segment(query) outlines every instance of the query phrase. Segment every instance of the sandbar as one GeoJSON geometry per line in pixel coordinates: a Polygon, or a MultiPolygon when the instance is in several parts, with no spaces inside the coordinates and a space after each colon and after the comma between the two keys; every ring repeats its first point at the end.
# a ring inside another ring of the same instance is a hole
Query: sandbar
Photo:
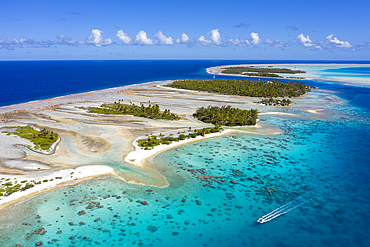
{"type": "MultiPolygon", "coordinates": [[[[135,151],[130,152],[125,158],[124,160],[128,163],[132,164],[136,166],[143,166],[146,159],[162,152],[179,146],[198,141],[210,138],[212,138],[220,136],[229,134],[233,132],[236,132],[236,130],[227,129],[223,129],[222,131],[216,133],[208,134],[203,137],[204,136],[198,136],[194,138],[190,138],[185,140],[181,140],[177,142],[172,142],[171,144],[167,145],[160,145],[153,147],[153,149],[148,150],[144,150],[144,149],[138,146],[136,140],[133,144],[135,148],[135,151]]],[[[145,137],[140,137],[137,139],[143,138],[145,137]]]]}
{"type": "MultiPolygon", "coordinates": [[[[330,70],[332,71],[336,69],[352,67],[370,67],[370,64],[338,64],[334,63],[316,64],[287,64],[281,63],[283,64],[249,64],[227,65],[211,67],[206,69],[206,73],[217,75],[223,75],[245,77],[253,77],[249,76],[230,74],[225,74],[221,73],[221,68],[230,67],[235,67],[258,66],[263,67],[272,66],[275,68],[286,68],[296,70],[301,70],[306,71],[306,73],[300,74],[280,74],[286,77],[292,76],[295,77],[304,77],[300,79],[289,79],[292,80],[314,80],[328,82],[332,82],[345,85],[350,85],[366,87],[370,87],[369,77],[360,77],[356,74],[346,73],[347,74],[325,71],[330,70]]],[[[273,78],[265,77],[263,78],[276,79],[280,78],[273,78]]]]}
{"type": "MultiPolygon", "coordinates": [[[[0,133],[0,178],[8,179],[19,182],[23,180],[47,181],[21,192],[16,192],[8,196],[0,197],[0,203],[1,207],[26,197],[61,186],[80,182],[92,177],[109,174],[113,176],[122,176],[122,180],[140,185],[154,186],[162,188],[168,185],[166,178],[153,168],[145,165],[147,159],[166,150],[188,143],[229,134],[236,131],[243,131],[242,128],[230,128],[218,133],[209,134],[204,137],[200,136],[166,145],[157,146],[151,150],[143,150],[137,147],[135,140],[151,133],[159,133],[174,132],[191,127],[191,129],[210,127],[214,126],[196,120],[190,116],[200,107],[229,105],[243,109],[258,109],[261,115],[270,115],[274,114],[300,116],[295,114],[281,112],[277,111],[284,108],[275,107],[273,112],[268,112],[270,108],[254,103],[256,98],[228,95],[223,95],[161,87],[172,81],[156,81],[145,83],[64,96],[14,105],[0,107],[0,126],[30,125],[39,128],[46,128],[59,134],[61,141],[54,145],[50,153],[35,152],[18,146],[28,144],[19,138],[0,133]],[[172,112],[177,114],[183,119],[176,121],[156,120],[125,115],[105,115],[91,114],[76,107],[95,105],[114,102],[119,100],[124,103],[132,102],[136,104],[158,104],[161,110],[168,109],[172,112]],[[120,167],[129,168],[120,173],[120,167]]],[[[247,128],[249,132],[254,134],[279,133],[276,128],[258,124],[259,125],[247,128]]],[[[320,109],[320,100],[314,99],[311,109],[320,109]]],[[[307,105],[303,108],[307,114],[307,105]]],[[[297,101],[305,98],[301,97],[297,101]]]]}
{"type": "Polygon", "coordinates": [[[70,185],[96,176],[100,176],[108,174],[114,175],[114,169],[108,166],[94,165],[96,166],[86,166],[69,169],[57,170],[37,173],[37,177],[35,174],[29,175],[0,175],[0,179],[10,179],[9,182],[28,180],[27,181],[33,180],[37,182],[41,181],[41,184],[38,184],[31,188],[23,191],[19,191],[7,196],[0,197],[0,209],[4,207],[21,199],[51,190],[64,185],[70,185]],[[48,180],[48,182],[42,182],[42,181],[48,180]],[[59,177],[61,179],[56,179],[59,177]]]}

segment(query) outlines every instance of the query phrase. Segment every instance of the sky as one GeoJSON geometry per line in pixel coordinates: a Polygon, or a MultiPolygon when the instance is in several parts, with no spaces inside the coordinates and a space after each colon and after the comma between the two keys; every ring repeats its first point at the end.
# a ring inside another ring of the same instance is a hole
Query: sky
{"type": "Polygon", "coordinates": [[[13,0],[0,2],[0,60],[99,60],[142,59],[213,59],[272,60],[370,60],[370,23],[369,19],[370,1],[366,0],[308,0],[260,0],[256,1],[244,0],[227,1],[185,0],[112,0],[106,1],[66,0],[60,1],[38,0],[13,0]]]}

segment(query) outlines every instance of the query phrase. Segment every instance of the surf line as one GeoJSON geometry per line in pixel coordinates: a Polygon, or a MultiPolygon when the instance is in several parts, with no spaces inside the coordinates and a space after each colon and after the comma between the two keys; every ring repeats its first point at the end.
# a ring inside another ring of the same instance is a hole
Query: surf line
{"type": "Polygon", "coordinates": [[[270,221],[280,216],[289,212],[294,209],[299,207],[308,201],[310,200],[306,200],[301,197],[298,197],[298,198],[280,207],[261,217],[257,220],[257,223],[265,223],[270,221]]]}

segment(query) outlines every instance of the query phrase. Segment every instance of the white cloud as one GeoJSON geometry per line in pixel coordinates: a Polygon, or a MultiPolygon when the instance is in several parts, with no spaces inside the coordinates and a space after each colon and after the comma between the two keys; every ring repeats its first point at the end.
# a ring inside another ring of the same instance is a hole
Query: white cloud
{"type": "Polygon", "coordinates": [[[326,43],[331,44],[337,47],[348,48],[352,47],[352,45],[347,41],[341,41],[337,39],[339,38],[335,37],[334,38],[334,34],[330,34],[332,35],[327,36],[326,41],[326,43]]]}
{"type": "Polygon", "coordinates": [[[108,45],[112,44],[112,40],[110,39],[109,38],[104,40],[102,35],[104,32],[102,31],[97,29],[93,29],[90,34],[85,41],[86,41],[87,44],[91,44],[97,46],[101,46],[108,45]]]}
{"type": "Polygon", "coordinates": [[[263,42],[262,41],[259,37],[259,34],[257,33],[252,32],[251,34],[250,34],[252,38],[251,42],[253,45],[257,45],[263,42]]]}
{"type": "Polygon", "coordinates": [[[250,45],[250,44],[249,40],[239,39],[228,39],[228,41],[234,45],[241,46],[245,46],[250,45]]]}
{"type": "Polygon", "coordinates": [[[218,30],[220,29],[214,29],[212,30],[211,31],[211,39],[212,43],[216,45],[220,45],[224,43],[223,42],[221,38],[221,36],[218,30]]]}
{"type": "Polygon", "coordinates": [[[286,43],[276,40],[272,40],[267,38],[266,40],[266,44],[267,44],[274,47],[285,47],[286,45],[286,43]]]}
{"type": "Polygon", "coordinates": [[[303,45],[304,46],[308,47],[310,46],[314,46],[313,42],[310,39],[308,35],[307,36],[306,38],[303,34],[301,34],[296,37],[303,45]]]}
{"type": "Polygon", "coordinates": [[[153,36],[157,38],[158,39],[159,39],[161,45],[173,45],[174,43],[174,41],[172,37],[167,37],[160,31],[156,33],[153,36]]]}
{"type": "Polygon", "coordinates": [[[128,33],[124,33],[123,30],[118,30],[120,31],[117,31],[116,37],[117,37],[125,44],[130,44],[132,43],[132,39],[126,34],[128,33]]]}
{"type": "Polygon", "coordinates": [[[197,43],[198,43],[202,45],[213,45],[211,44],[218,45],[222,45],[224,43],[221,38],[221,36],[218,30],[220,29],[214,29],[210,31],[210,40],[207,40],[203,35],[198,39],[196,39],[197,43]]]}
{"type": "Polygon", "coordinates": [[[139,31],[139,32],[136,36],[136,38],[135,43],[145,45],[153,45],[157,43],[147,37],[147,33],[144,31],[139,31]]]}
{"type": "MultiPolygon", "coordinates": [[[[57,36],[58,41],[56,42],[59,44],[71,45],[75,45],[76,44],[76,40],[69,37],[62,35],[58,35],[60,36],[57,36]]],[[[22,39],[19,40],[22,41],[22,39]]]]}
{"type": "Polygon", "coordinates": [[[212,43],[212,41],[211,40],[207,40],[202,34],[198,40],[197,38],[197,42],[202,45],[211,45],[212,43]]]}
{"type": "MultiPolygon", "coordinates": [[[[234,45],[241,46],[253,45],[257,45],[263,43],[261,39],[259,38],[259,34],[254,32],[253,32],[249,35],[251,35],[251,40],[240,39],[227,39],[228,41],[229,42],[234,45]]],[[[266,40],[267,44],[269,42],[272,44],[276,43],[278,41],[273,41],[269,39],[266,40]]]]}
{"type": "Polygon", "coordinates": [[[181,39],[179,37],[176,41],[176,43],[180,44],[183,43],[188,43],[189,41],[189,36],[187,34],[183,33],[182,32],[181,39]]]}

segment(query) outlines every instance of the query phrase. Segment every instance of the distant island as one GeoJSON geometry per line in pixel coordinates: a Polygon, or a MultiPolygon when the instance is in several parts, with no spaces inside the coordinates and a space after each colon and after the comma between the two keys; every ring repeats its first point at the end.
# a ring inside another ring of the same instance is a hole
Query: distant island
{"type": "MultiPolygon", "coordinates": [[[[278,74],[302,74],[306,73],[306,71],[298,70],[293,70],[286,68],[273,68],[269,66],[268,68],[265,68],[250,66],[246,67],[225,67],[220,69],[221,74],[232,74],[248,76],[266,77],[275,78],[285,78],[282,76],[278,74]]],[[[287,78],[303,79],[305,78],[292,77],[289,77],[287,78]]]]}
{"type": "Polygon", "coordinates": [[[227,95],[234,95],[254,97],[298,97],[303,95],[311,91],[311,87],[304,83],[298,82],[287,82],[260,80],[261,81],[249,80],[240,80],[221,79],[217,80],[178,80],[166,85],[168,87],[191,90],[202,91],[213,93],[217,93],[227,95]]]}

